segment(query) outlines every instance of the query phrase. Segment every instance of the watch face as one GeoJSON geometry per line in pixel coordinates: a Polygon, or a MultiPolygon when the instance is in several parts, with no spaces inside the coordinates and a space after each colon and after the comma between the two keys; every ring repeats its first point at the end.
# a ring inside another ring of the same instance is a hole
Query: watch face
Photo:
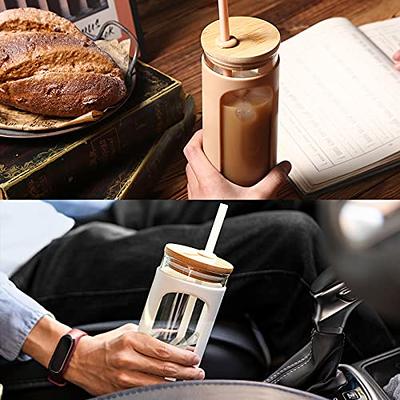
{"type": "Polygon", "coordinates": [[[62,372],[65,364],[73,348],[74,341],[70,335],[65,335],[60,341],[55,352],[52,360],[49,369],[52,373],[58,374],[62,372]]]}

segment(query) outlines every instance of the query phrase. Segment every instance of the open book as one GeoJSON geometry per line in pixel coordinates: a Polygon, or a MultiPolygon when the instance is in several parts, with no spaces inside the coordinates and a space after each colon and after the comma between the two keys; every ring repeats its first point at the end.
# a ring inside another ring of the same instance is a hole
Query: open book
{"type": "Polygon", "coordinates": [[[400,72],[395,70],[392,56],[400,47],[400,18],[369,24],[358,28],[345,18],[334,18],[322,22],[283,43],[282,47],[279,152],[279,159],[292,161],[293,169],[290,177],[304,195],[315,194],[350,180],[364,177],[400,163],[400,72]]]}

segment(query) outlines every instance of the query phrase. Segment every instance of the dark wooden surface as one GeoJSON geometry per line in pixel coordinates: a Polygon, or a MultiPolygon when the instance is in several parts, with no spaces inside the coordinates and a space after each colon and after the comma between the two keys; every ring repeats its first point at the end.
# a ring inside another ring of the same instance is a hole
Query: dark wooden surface
{"type": "MultiPolygon", "coordinates": [[[[183,82],[186,91],[195,97],[199,124],[201,119],[201,71],[200,64],[201,50],[199,39],[202,29],[209,23],[217,18],[217,0],[170,0],[170,5],[166,6],[166,0],[163,0],[161,10],[157,9],[157,2],[153,1],[153,7],[146,7],[144,16],[142,20],[148,57],[151,64],[183,82]]],[[[249,15],[263,18],[275,24],[280,30],[284,40],[320,21],[335,16],[343,16],[349,18],[354,24],[359,25],[400,15],[400,0],[230,0],[231,15],[249,15]]],[[[322,198],[337,199],[360,198],[400,198],[400,173],[393,170],[350,185],[323,196],[322,198]]],[[[186,197],[185,162],[181,154],[176,154],[155,191],[153,197],[182,199],[186,197]]],[[[279,198],[299,198],[294,189],[289,185],[279,194],[279,198]]]]}

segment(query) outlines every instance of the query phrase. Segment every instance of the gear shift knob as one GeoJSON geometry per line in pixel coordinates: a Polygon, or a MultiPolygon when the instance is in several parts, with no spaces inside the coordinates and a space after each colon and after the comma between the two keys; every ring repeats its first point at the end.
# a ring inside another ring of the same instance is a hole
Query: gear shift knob
{"type": "Polygon", "coordinates": [[[337,281],[331,270],[328,270],[318,278],[313,284],[311,288],[311,293],[315,300],[316,304],[316,311],[314,317],[315,328],[319,332],[337,334],[342,334],[350,313],[362,302],[353,296],[350,289],[343,282],[337,281]]]}
{"type": "Polygon", "coordinates": [[[337,371],[341,360],[344,344],[344,336],[343,331],[347,320],[352,311],[357,307],[360,301],[352,296],[350,291],[343,282],[338,281],[331,270],[327,270],[315,281],[311,288],[311,294],[316,302],[316,309],[314,320],[315,327],[312,333],[310,342],[290,359],[265,381],[269,383],[282,385],[304,390],[322,393],[345,383],[344,377],[337,371]]]}

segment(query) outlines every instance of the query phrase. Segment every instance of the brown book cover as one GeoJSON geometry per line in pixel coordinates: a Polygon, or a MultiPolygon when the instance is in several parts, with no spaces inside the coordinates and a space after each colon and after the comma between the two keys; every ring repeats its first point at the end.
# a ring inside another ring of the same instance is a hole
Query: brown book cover
{"type": "Polygon", "coordinates": [[[166,130],[180,121],[184,114],[185,98],[181,83],[146,64],[140,63],[138,67],[138,80],[133,96],[117,115],[97,125],[94,132],[87,129],[78,133],[50,139],[20,140],[0,139],[0,197],[11,199],[67,198],[73,196],[73,187],[79,187],[83,182],[87,182],[90,175],[129,158],[134,159],[146,153],[159,139],[166,130]]]}
{"type": "Polygon", "coordinates": [[[192,135],[195,121],[195,112],[194,101],[192,97],[188,96],[186,100],[184,118],[179,122],[165,131],[161,137],[151,148],[136,159],[131,159],[125,162],[117,163],[113,164],[112,167],[103,172],[95,179],[88,182],[82,185],[78,192],[74,193],[74,198],[89,199],[109,199],[113,200],[128,199],[141,199],[150,198],[152,191],[162,175],[171,159],[171,155],[182,150],[192,135]]]}

